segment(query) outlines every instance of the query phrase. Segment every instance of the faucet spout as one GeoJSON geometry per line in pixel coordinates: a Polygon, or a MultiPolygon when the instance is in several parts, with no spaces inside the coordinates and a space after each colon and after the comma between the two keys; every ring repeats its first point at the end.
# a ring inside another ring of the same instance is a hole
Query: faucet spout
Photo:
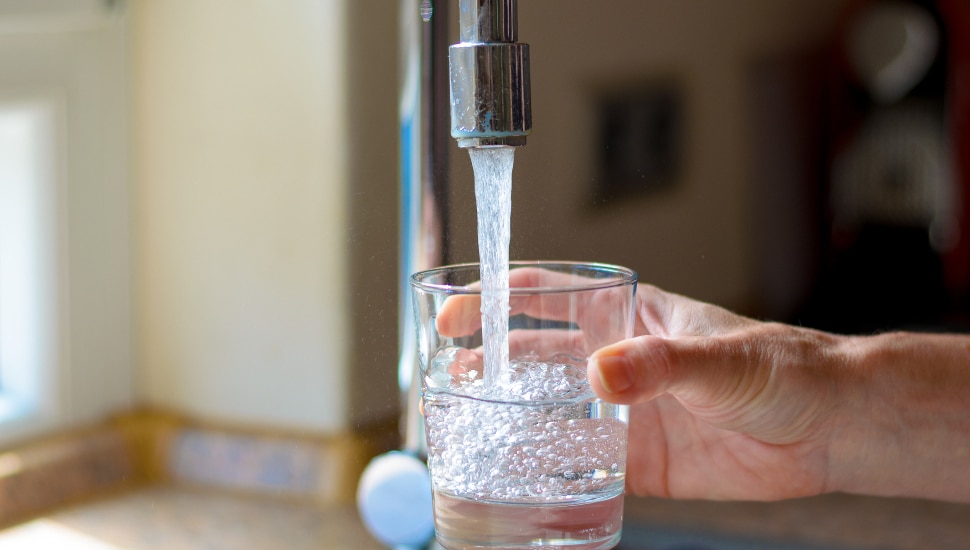
{"type": "Polygon", "coordinates": [[[524,145],[532,127],[529,49],[528,44],[517,43],[517,0],[459,0],[461,42],[449,47],[451,117],[452,123],[451,133],[460,147],[517,146],[524,145]]]}

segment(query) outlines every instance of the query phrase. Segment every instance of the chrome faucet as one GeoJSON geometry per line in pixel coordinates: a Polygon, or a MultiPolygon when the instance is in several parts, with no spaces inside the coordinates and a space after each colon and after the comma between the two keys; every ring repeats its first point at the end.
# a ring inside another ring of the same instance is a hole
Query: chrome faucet
{"type": "Polygon", "coordinates": [[[400,150],[401,210],[399,292],[399,346],[398,380],[401,389],[403,416],[403,443],[401,451],[378,456],[367,466],[358,488],[358,507],[365,524],[380,541],[395,548],[424,548],[433,537],[430,480],[423,460],[426,446],[420,408],[416,338],[408,280],[412,273],[445,264],[449,261],[447,205],[448,112],[452,136],[461,148],[524,146],[532,124],[528,44],[517,43],[517,0],[459,0],[460,42],[447,49],[449,0],[401,0],[401,58],[403,77],[400,99],[400,150]]]}
{"type": "Polygon", "coordinates": [[[493,146],[525,146],[526,136],[532,131],[529,50],[528,44],[517,43],[517,0],[459,0],[461,42],[449,47],[450,73],[451,134],[462,148],[493,146]]]}

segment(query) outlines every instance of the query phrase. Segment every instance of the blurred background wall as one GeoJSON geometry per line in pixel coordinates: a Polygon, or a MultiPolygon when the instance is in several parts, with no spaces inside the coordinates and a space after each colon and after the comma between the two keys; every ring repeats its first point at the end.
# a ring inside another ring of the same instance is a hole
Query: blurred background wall
{"type": "Polygon", "coordinates": [[[350,31],[345,24],[347,2],[294,0],[286,2],[211,0],[131,1],[132,134],[134,158],[135,293],[138,331],[136,361],[138,392],[149,404],[215,420],[326,431],[343,431],[350,421],[347,393],[351,342],[348,256],[348,129],[353,120],[347,114],[346,55],[350,31]]]}

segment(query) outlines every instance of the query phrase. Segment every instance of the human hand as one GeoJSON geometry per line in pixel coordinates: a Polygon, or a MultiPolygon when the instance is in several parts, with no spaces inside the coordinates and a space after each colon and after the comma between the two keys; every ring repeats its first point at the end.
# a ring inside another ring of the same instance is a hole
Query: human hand
{"type": "Polygon", "coordinates": [[[637,292],[636,337],[598,350],[589,360],[589,376],[592,387],[606,401],[632,404],[628,453],[628,487],[636,494],[683,498],[771,500],[817,494],[827,490],[829,442],[838,417],[840,362],[850,338],[774,323],[763,323],[644,284],[637,292]]]}
{"type": "MultiPolygon", "coordinates": [[[[964,473],[970,450],[970,336],[892,333],[869,336],[841,336],[789,325],[757,321],[641,283],[636,294],[635,337],[597,349],[590,357],[587,374],[593,390],[606,401],[631,404],[626,486],[635,494],[680,498],[774,500],[838,491],[877,495],[921,497],[970,502],[970,480],[964,473]]],[[[464,297],[438,316],[439,329],[462,335],[477,329],[478,304],[464,297]]],[[[609,299],[581,304],[589,310],[572,336],[584,353],[596,347],[596,324],[611,316],[609,299]]],[[[532,314],[555,317],[556,307],[532,305],[532,314]]]]}
{"type": "Polygon", "coordinates": [[[589,377],[594,390],[607,401],[632,404],[628,456],[628,486],[634,493],[686,498],[766,500],[800,497],[835,491],[884,496],[902,496],[970,502],[970,480],[965,473],[970,454],[970,341],[967,335],[896,332],[866,336],[841,336],[783,324],[759,322],[649,286],[641,286],[637,295],[637,337],[600,349],[589,360],[589,377]]]}

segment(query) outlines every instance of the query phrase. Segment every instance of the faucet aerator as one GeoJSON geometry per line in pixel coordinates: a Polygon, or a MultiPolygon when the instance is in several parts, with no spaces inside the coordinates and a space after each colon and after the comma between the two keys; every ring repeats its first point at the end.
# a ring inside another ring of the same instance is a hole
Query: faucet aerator
{"type": "Polygon", "coordinates": [[[524,145],[532,127],[529,48],[527,44],[517,43],[517,0],[459,0],[460,16],[461,42],[449,48],[452,135],[462,148],[524,145]]]}

